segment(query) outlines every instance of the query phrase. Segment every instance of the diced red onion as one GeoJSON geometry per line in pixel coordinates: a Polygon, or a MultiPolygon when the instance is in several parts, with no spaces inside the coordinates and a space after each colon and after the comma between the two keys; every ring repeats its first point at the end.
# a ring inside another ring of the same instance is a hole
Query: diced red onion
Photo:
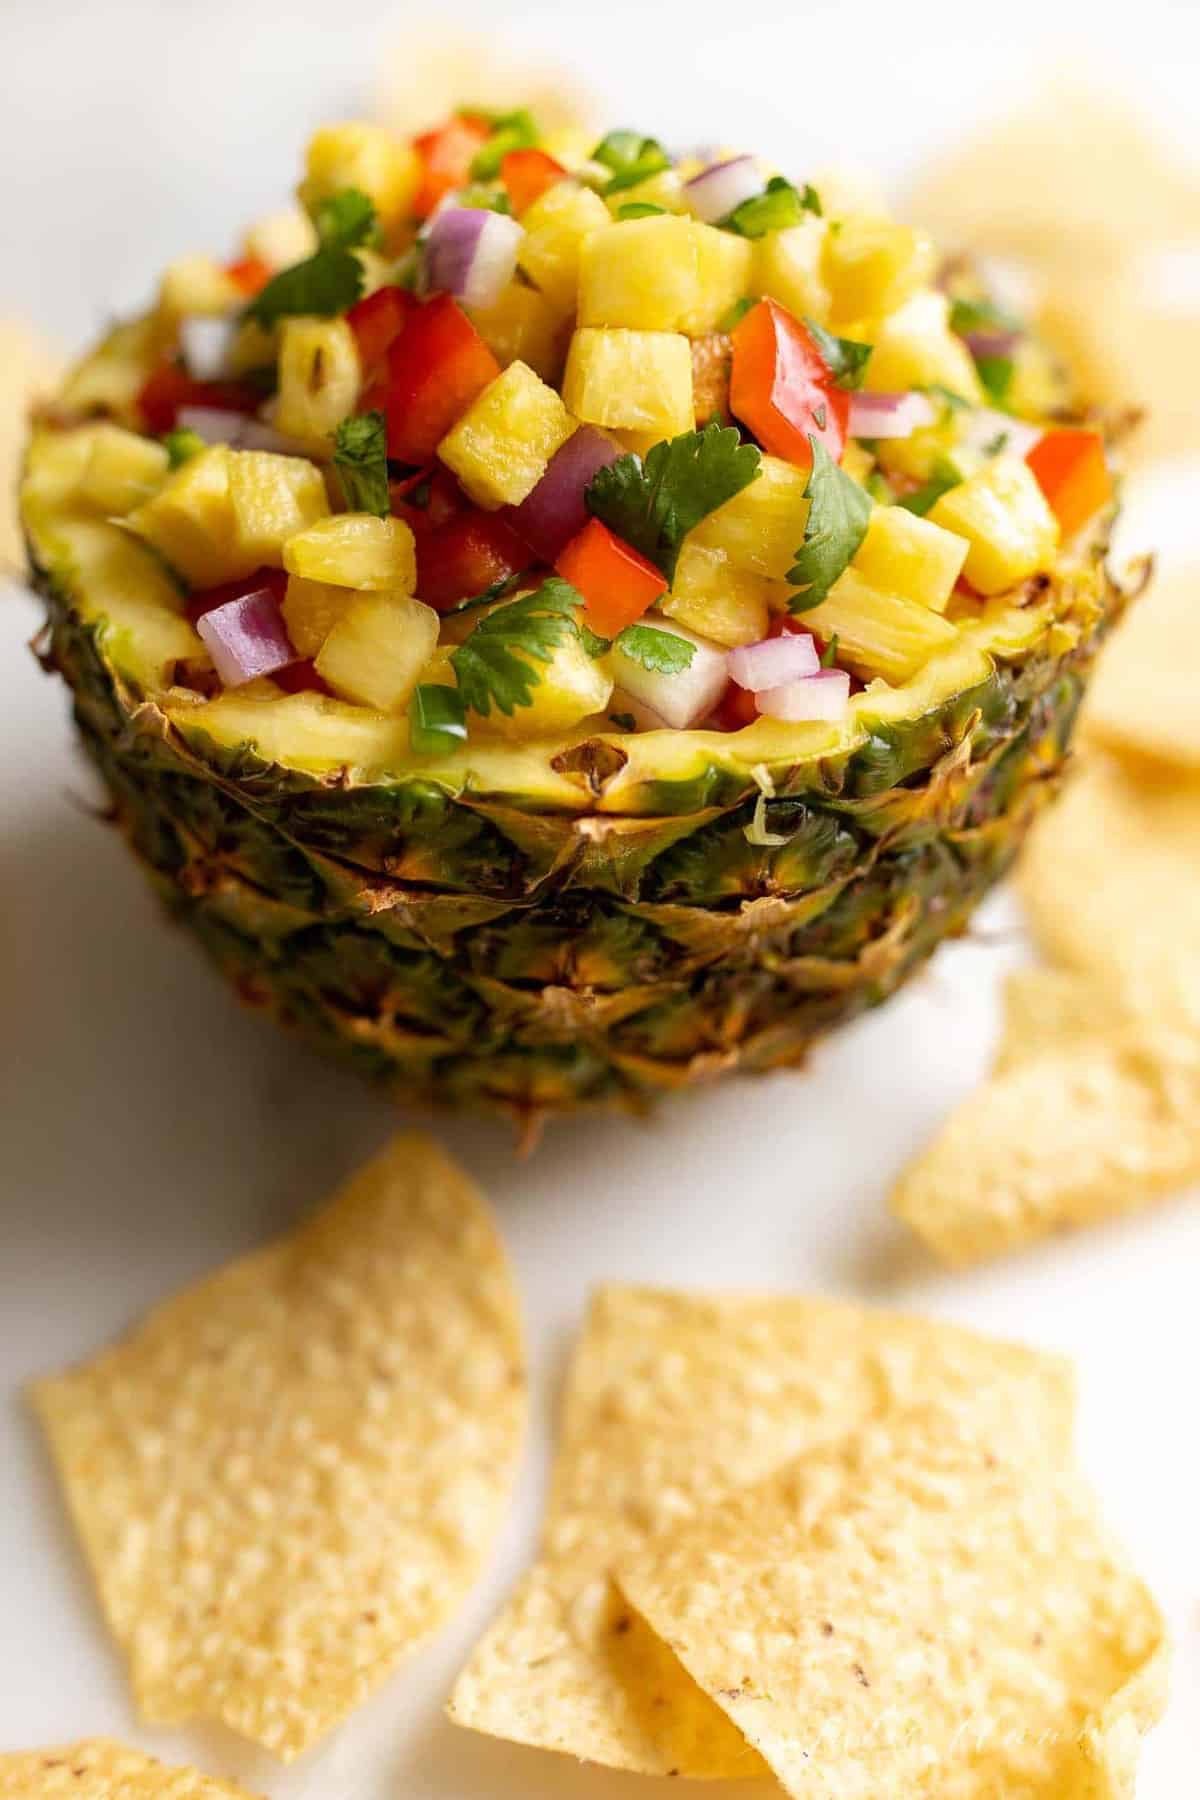
{"type": "Polygon", "coordinates": [[[206,613],[198,620],[196,628],[210,654],[219,677],[226,687],[236,687],[258,677],[267,676],[297,660],[297,655],[290,641],[277,599],[268,589],[262,588],[221,605],[206,613]]]}
{"type": "Polygon", "coordinates": [[[203,407],[183,407],[177,415],[180,429],[191,430],[207,444],[271,452],[282,455],[312,457],[311,447],[300,440],[286,436],[264,421],[234,410],[203,407]]]}
{"type": "Polygon", "coordinates": [[[740,687],[755,692],[777,688],[798,679],[816,674],[820,668],[820,660],[813,636],[803,633],[786,632],[781,635],[732,650],[729,657],[729,674],[740,687]]]}
{"type": "Polygon", "coordinates": [[[509,523],[542,562],[553,564],[565,546],[587,524],[586,489],[596,473],[627,453],[601,430],[586,424],[579,427],[552,456],[543,475],[526,499],[508,513],[509,523]]]}
{"type": "Polygon", "coordinates": [[[226,375],[232,332],[231,324],[226,318],[194,315],[183,318],[179,330],[179,343],[188,372],[194,379],[204,381],[217,380],[226,375]]]}
{"type": "Polygon", "coordinates": [[[849,432],[851,436],[867,438],[906,438],[915,431],[933,423],[937,412],[928,396],[917,392],[893,393],[855,392],[850,396],[849,419],[849,432]]]}
{"type": "Polygon", "coordinates": [[[760,195],[766,187],[755,156],[744,155],[711,166],[685,183],[684,192],[693,213],[702,221],[713,223],[725,218],[746,200],[760,195]]]}
{"type": "Polygon", "coordinates": [[[994,330],[967,333],[964,340],[974,359],[995,357],[1006,358],[1012,356],[1022,334],[1014,330],[994,330]]]}
{"type": "Polygon", "coordinates": [[[511,217],[483,208],[450,207],[438,215],[424,242],[425,282],[429,292],[448,292],[468,306],[485,308],[494,304],[515,273],[517,254],[525,229],[511,217]]]}
{"type": "Polygon", "coordinates": [[[959,445],[981,454],[1010,454],[1023,459],[1042,434],[1041,429],[997,410],[982,408],[968,413],[962,412],[957,415],[957,438],[959,445]]]}
{"type": "Polygon", "coordinates": [[[756,704],[760,714],[787,722],[838,721],[843,717],[849,699],[850,677],[844,670],[820,668],[816,674],[756,694],[756,704]]]}

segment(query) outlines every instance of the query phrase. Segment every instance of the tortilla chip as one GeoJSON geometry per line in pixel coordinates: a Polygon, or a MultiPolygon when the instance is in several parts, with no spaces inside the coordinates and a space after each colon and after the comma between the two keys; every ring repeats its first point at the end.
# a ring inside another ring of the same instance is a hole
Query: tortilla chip
{"type": "Polygon", "coordinates": [[[169,1724],[197,1717],[219,1719],[287,1759],[301,1753],[368,1697],[408,1649],[447,1619],[475,1579],[506,1510],[527,1406],[518,1307],[503,1249],[479,1193],[432,1140],[414,1133],[398,1137],[301,1229],[159,1306],[129,1338],[74,1372],[40,1383],[34,1395],[114,1634],[129,1655],[134,1692],[146,1719],[169,1724]]]}
{"type": "Polygon", "coordinates": [[[26,559],[17,515],[16,492],[27,433],[27,416],[33,402],[50,391],[58,378],[61,360],[35,332],[16,322],[0,321],[0,575],[23,571],[26,559]]]}
{"type": "Polygon", "coordinates": [[[473,108],[500,114],[527,107],[546,131],[588,122],[595,112],[594,98],[579,86],[577,76],[551,59],[516,57],[499,40],[477,34],[441,31],[425,34],[408,32],[386,63],[379,85],[376,110],[383,121],[407,136],[439,126],[456,111],[473,108]]]}
{"type": "Polygon", "coordinates": [[[106,1740],[92,1740],[59,1749],[0,1755],[0,1800],[103,1800],[250,1800],[244,1790],[187,1768],[170,1767],[134,1749],[106,1740]]]}
{"type": "MultiPolygon", "coordinates": [[[[1091,686],[1084,717],[1088,735],[1118,754],[1160,761],[1200,777],[1200,707],[1197,703],[1196,680],[1200,665],[1200,566],[1192,565],[1161,574],[1121,626],[1101,659],[1091,686]]],[[[1197,360],[1200,364],[1200,324],[1197,320],[1197,360]]],[[[1200,442],[1200,426],[1192,426],[1200,442]]]]}
{"type": "Polygon", "coordinates": [[[1154,1602],[1102,1528],[1087,1484],[1067,1468],[1005,1460],[960,1420],[933,1413],[866,1427],[859,1435],[812,1452],[651,1543],[617,1570],[624,1596],[799,1800],[900,1794],[915,1800],[1048,1800],[1133,1793],[1121,1778],[1130,1726],[1136,1735],[1161,1713],[1165,1672],[1164,1627],[1154,1602]]]}
{"type": "Polygon", "coordinates": [[[893,1210],[945,1261],[958,1267],[1019,1249],[1048,1235],[1133,1212],[1200,1177],[1200,1041],[1193,1035],[1137,1022],[1106,1035],[1089,1037],[1009,1063],[968,1097],[898,1180],[890,1198],[893,1210]]]}
{"type": "Polygon", "coordinates": [[[1200,1024],[1200,783],[1171,782],[1160,773],[1154,785],[1141,783],[1111,760],[1094,754],[1077,774],[1060,801],[1036,824],[1020,867],[1020,889],[1037,943],[1050,959],[1094,976],[1139,1010],[1152,1012],[1173,1025],[1200,1024]]]}
{"type": "Polygon", "coordinates": [[[985,1417],[1000,1439],[1036,1459],[1067,1454],[1072,1431],[1073,1381],[1066,1363],[948,1325],[827,1300],[790,1297],[708,1297],[612,1285],[598,1292],[574,1358],[540,1558],[486,1634],[454,1689],[448,1713],[461,1726],[621,1768],[661,1774],[748,1774],[759,1765],[742,1740],[677,1670],[672,1704],[676,1735],[665,1745],[646,1716],[644,1694],[653,1688],[657,1646],[643,1634],[633,1634],[608,1578],[612,1566],[636,1553],[652,1534],[686,1520],[734,1486],[759,1479],[799,1452],[932,1397],[948,1409],[985,1417]]]}
{"type": "Polygon", "coordinates": [[[1134,1021],[1135,1015],[1121,997],[1092,977],[1072,970],[1030,966],[1011,971],[1005,984],[1002,1028],[992,1073],[1003,1074],[1049,1051],[1063,1050],[1113,1035],[1134,1021]]]}

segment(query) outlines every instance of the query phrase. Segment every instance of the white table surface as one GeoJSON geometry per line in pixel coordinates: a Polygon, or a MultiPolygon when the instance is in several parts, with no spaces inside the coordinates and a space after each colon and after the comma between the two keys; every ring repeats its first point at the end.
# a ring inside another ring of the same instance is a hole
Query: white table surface
{"type": "MultiPolygon", "coordinates": [[[[440,1703],[473,1638],[532,1550],[562,1364],[591,1284],[603,1278],[840,1293],[936,1314],[1072,1354],[1082,1371],[1081,1455],[1170,1619],[1177,1642],[1173,1708],[1145,1751],[1141,1800],[1191,1800],[1200,1761],[1200,1475],[1196,1431],[1200,1335],[1200,1206],[1186,1196],[1144,1216],[963,1277],[939,1272],[889,1221],[882,1202],[893,1173],[986,1067],[1000,972],[1025,954],[1010,901],[989,907],[976,940],[948,949],[903,998],[826,1047],[808,1073],[725,1087],[672,1105],[651,1125],[592,1121],[553,1131],[532,1162],[515,1163],[504,1130],[470,1122],[437,1129],[493,1195],[524,1291],[533,1355],[534,1426],[514,1513],[490,1571],[463,1614],[315,1756],[286,1772],[219,1732],[152,1733],[139,1728],[20,1391],[27,1378],[86,1354],[164,1294],[285,1226],[388,1133],[394,1113],[237,1006],[188,945],[165,926],[120,842],[85,811],[89,782],[70,745],[64,690],[43,678],[24,646],[38,619],[32,601],[0,591],[0,1749],[107,1732],[235,1776],[279,1800],[646,1800],[648,1785],[476,1737],[443,1722],[440,1703]]],[[[272,202],[290,179],[298,137],[321,113],[352,110],[363,70],[403,17],[360,3],[63,6],[9,0],[0,17],[0,66],[20,74],[0,116],[6,204],[0,311],[33,310],[67,337],[84,336],[114,296],[128,302],[167,253],[229,238],[229,223],[272,202]]],[[[784,157],[789,141],[833,151],[847,112],[811,74],[791,85],[808,109],[799,126],[784,91],[759,92],[778,66],[818,68],[821,42],[843,43],[845,13],[824,3],[798,17],[762,7],[751,31],[714,6],[650,11],[620,2],[587,47],[585,73],[624,118],[709,136],[716,120],[784,157]]],[[[854,10],[853,145],[891,169],[959,127],[977,102],[997,99],[1031,55],[1038,8],[1019,0],[992,46],[955,34],[961,7],[891,9],[867,0],[854,10]]],[[[1152,3],[1126,59],[1163,108],[1183,103],[1197,48],[1190,9],[1152,3]]],[[[1133,541],[1196,548],[1195,471],[1133,494],[1133,541]]],[[[519,9],[515,30],[564,56],[583,43],[578,19],[548,5],[519,9]]],[[[1063,47],[1079,8],[1061,7],[1063,47]]]]}

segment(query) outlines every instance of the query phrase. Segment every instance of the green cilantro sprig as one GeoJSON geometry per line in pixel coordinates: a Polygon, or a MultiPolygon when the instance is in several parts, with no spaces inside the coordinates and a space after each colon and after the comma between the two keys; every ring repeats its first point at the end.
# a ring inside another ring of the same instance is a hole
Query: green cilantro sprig
{"type": "Polygon", "coordinates": [[[872,345],[855,340],[840,337],[822,327],[810,317],[804,316],[805,327],[829,368],[837,385],[853,392],[861,387],[873,349],[872,345]]]}
{"type": "Polygon", "coordinates": [[[633,624],[624,628],[616,639],[616,647],[632,660],[648,671],[668,675],[675,675],[689,668],[695,656],[696,646],[689,640],[673,632],[644,624],[633,624]]]}
{"type": "Polygon", "coordinates": [[[534,663],[548,663],[566,638],[577,633],[576,613],[584,604],[582,595],[561,577],[549,577],[538,589],[489,613],[450,656],[464,706],[486,718],[494,705],[506,716],[532,703],[533,691],[542,679],[534,663]]]}
{"type": "Polygon", "coordinates": [[[356,189],[347,189],[316,204],[312,217],[319,239],[318,249],[307,259],[277,273],[248,305],[245,315],[269,330],[280,318],[293,315],[335,316],[360,299],[364,284],[363,267],[354,252],[378,241],[378,225],[375,207],[367,195],[356,189]]]}
{"type": "Polygon", "coordinates": [[[820,439],[810,434],[809,439],[813,460],[805,495],[810,503],[803,541],[787,579],[801,591],[789,597],[789,611],[794,614],[804,613],[822,603],[836,579],[843,573],[864,539],[872,506],[871,497],[834,462],[820,439]]]}
{"type": "Polygon", "coordinates": [[[920,487],[898,500],[896,504],[918,516],[925,516],[940,497],[964,479],[956,464],[944,456],[935,459],[930,476],[920,487]]]}
{"type": "Polygon", "coordinates": [[[588,486],[585,497],[588,511],[651,561],[671,581],[684,537],[707,516],[758,477],[762,454],[755,446],[742,443],[736,427],[724,427],[712,421],[699,431],[687,432],[653,447],[644,460],[632,453],[600,470],[588,486]]]}
{"type": "Polygon", "coordinates": [[[807,183],[801,191],[780,175],[771,178],[762,194],[750,197],[733,210],[721,223],[725,227],[749,239],[757,239],[769,232],[793,227],[801,222],[806,212],[821,215],[821,203],[815,190],[807,183]]]}
{"type": "Polygon", "coordinates": [[[1012,357],[1004,355],[981,355],[975,357],[975,366],[985,393],[993,406],[1002,407],[1007,403],[1015,372],[1015,365],[1012,357]]]}
{"type": "Polygon", "coordinates": [[[608,134],[592,151],[592,159],[612,172],[604,191],[607,195],[631,188],[670,167],[670,158],[658,140],[627,130],[618,130],[608,134]]]}
{"type": "Polygon", "coordinates": [[[391,511],[387,461],[387,432],[385,416],[380,410],[349,417],[338,426],[335,436],[334,462],[350,509],[387,517],[391,511]]]}

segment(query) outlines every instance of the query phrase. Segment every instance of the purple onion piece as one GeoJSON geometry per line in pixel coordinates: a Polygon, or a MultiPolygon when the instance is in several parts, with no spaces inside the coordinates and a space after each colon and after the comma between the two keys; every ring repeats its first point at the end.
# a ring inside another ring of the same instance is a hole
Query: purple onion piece
{"type": "Polygon", "coordinates": [[[268,589],[259,589],[215,608],[201,617],[197,624],[197,630],[209,653],[224,687],[236,687],[261,676],[267,676],[297,660],[297,655],[290,641],[278,602],[268,589]]]}
{"type": "Polygon", "coordinates": [[[844,716],[850,693],[850,677],[844,670],[822,669],[815,674],[760,693],[755,697],[759,714],[788,722],[838,721],[844,716]]]}
{"type": "Polygon", "coordinates": [[[813,636],[802,632],[785,632],[778,636],[731,650],[729,657],[729,674],[741,688],[756,692],[779,687],[798,679],[817,674],[821,665],[813,636]]]}
{"type": "Polygon", "coordinates": [[[468,306],[489,307],[495,303],[515,272],[518,249],[525,231],[513,218],[482,208],[448,207],[436,215],[424,243],[426,289],[447,292],[468,306]]]}
{"type": "Polygon", "coordinates": [[[571,539],[586,525],[589,516],[584,495],[596,472],[621,458],[626,453],[597,427],[581,425],[552,456],[543,476],[525,500],[507,513],[509,523],[542,562],[553,564],[571,539]]]}
{"type": "Polygon", "coordinates": [[[703,221],[713,223],[729,216],[743,202],[764,192],[765,186],[756,158],[749,155],[742,155],[711,166],[685,183],[684,193],[694,214],[703,221]]]}

